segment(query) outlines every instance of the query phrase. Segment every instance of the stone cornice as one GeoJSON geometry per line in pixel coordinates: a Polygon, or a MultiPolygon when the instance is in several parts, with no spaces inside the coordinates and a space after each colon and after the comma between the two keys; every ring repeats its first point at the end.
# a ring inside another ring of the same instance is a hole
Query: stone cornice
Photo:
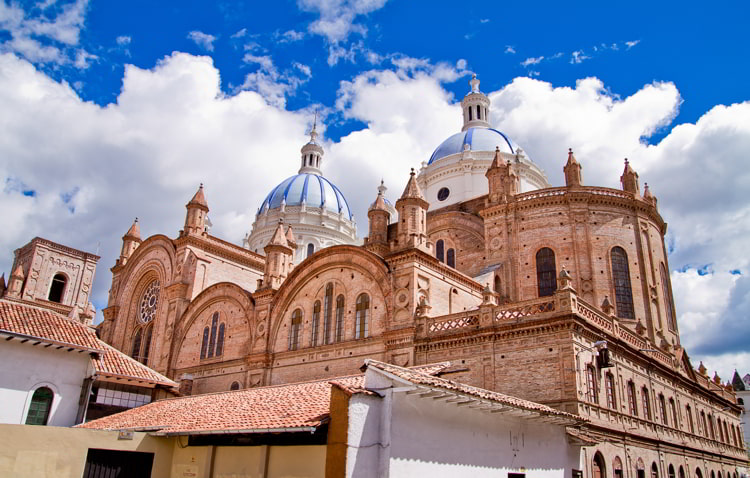
{"type": "Polygon", "coordinates": [[[82,251],[71,247],[62,245],[53,241],[42,238],[37,236],[24,246],[15,250],[16,256],[38,245],[46,246],[79,258],[86,261],[90,260],[96,263],[100,258],[100,256],[82,251]]]}
{"type": "Polygon", "coordinates": [[[432,256],[418,249],[412,248],[392,253],[386,256],[385,260],[389,265],[392,270],[396,266],[411,262],[415,262],[420,265],[425,266],[437,273],[444,275],[478,293],[482,292],[483,286],[457,270],[445,265],[432,256]]]}
{"type": "Polygon", "coordinates": [[[190,245],[223,258],[231,260],[254,269],[259,272],[263,273],[265,266],[265,257],[242,247],[207,234],[199,235],[187,234],[183,234],[173,241],[176,247],[186,245],[190,245]]]}

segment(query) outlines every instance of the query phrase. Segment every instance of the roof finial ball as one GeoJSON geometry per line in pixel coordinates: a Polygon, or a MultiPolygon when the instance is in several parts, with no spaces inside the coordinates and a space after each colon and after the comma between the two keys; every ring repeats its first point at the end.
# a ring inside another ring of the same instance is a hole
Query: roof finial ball
{"type": "Polygon", "coordinates": [[[480,80],[477,79],[477,75],[476,74],[472,74],[472,78],[469,83],[470,83],[472,93],[479,93],[479,88],[480,80]]]}

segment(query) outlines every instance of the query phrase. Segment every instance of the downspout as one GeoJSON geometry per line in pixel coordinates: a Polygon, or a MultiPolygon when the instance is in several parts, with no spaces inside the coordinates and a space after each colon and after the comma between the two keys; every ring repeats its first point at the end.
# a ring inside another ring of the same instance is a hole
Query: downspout
{"type": "Polygon", "coordinates": [[[388,478],[389,474],[390,456],[391,429],[393,394],[393,389],[388,389],[384,391],[381,411],[380,436],[380,446],[378,470],[378,477],[384,478],[388,478]]]}

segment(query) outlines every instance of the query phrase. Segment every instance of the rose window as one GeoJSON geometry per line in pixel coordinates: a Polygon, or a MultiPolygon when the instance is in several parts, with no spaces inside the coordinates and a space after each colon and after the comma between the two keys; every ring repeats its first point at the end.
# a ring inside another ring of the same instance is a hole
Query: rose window
{"type": "Polygon", "coordinates": [[[140,304],[140,320],[145,323],[149,322],[155,317],[159,301],[159,288],[160,284],[158,280],[155,280],[148,285],[142,297],[140,304]]]}

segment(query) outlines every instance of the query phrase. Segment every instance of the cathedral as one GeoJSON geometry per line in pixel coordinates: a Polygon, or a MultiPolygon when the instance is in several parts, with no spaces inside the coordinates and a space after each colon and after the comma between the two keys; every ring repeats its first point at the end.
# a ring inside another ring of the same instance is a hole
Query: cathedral
{"type": "Polygon", "coordinates": [[[563,162],[565,186],[550,186],[543,170],[511,139],[489,124],[491,103],[474,76],[461,103],[464,128],[441,143],[418,171],[411,170],[400,198],[391,205],[381,182],[367,213],[368,236],[358,241],[354,219],[342,190],[323,176],[324,151],[315,128],[301,151],[299,172],[272,188],[259,208],[251,230],[239,246],[208,232],[209,193],[201,186],[186,206],[185,226],[174,238],[161,234],[142,239],[137,219],[123,237],[121,254],[112,268],[112,283],[103,322],[97,327],[101,339],[180,384],[182,394],[201,394],[355,374],[367,358],[404,367],[449,361],[448,379],[537,402],[589,420],[577,438],[585,445],[581,460],[587,477],[735,478],[747,459],[740,424],[741,411],[732,388],[700,366],[696,371],[680,341],[664,240],[667,226],[647,185],[641,190],[638,174],[626,159],[619,189],[585,185],[582,165],[571,150],[563,162]]]}

